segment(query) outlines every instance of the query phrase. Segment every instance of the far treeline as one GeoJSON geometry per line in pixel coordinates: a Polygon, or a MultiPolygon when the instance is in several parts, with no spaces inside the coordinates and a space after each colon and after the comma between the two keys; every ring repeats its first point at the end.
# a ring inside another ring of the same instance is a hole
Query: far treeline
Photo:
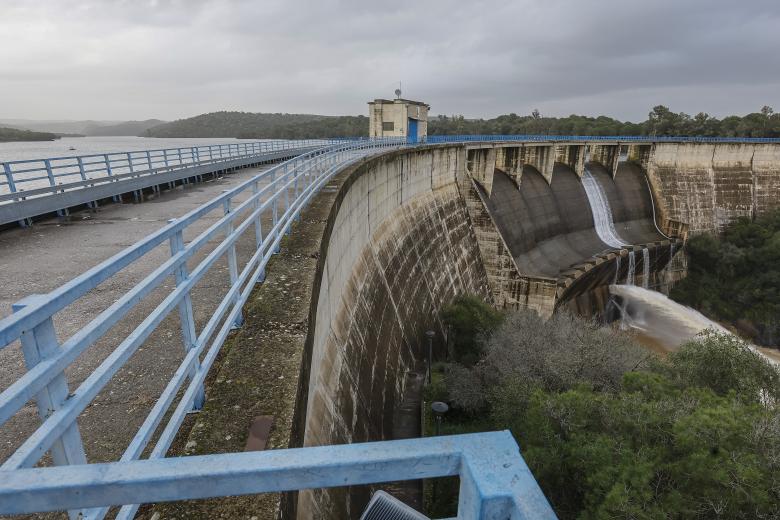
{"type": "MultiPolygon", "coordinates": [[[[653,108],[646,121],[638,123],[626,122],[604,116],[593,117],[574,115],[560,118],[543,116],[535,109],[531,115],[507,114],[491,119],[467,119],[462,116],[437,116],[429,120],[428,135],[498,134],[595,135],[630,135],[752,137],[780,137],[780,115],[766,105],[760,111],[743,116],[730,116],[719,119],[702,112],[692,117],[684,112],[676,113],[664,106],[660,105],[653,108]]],[[[156,126],[141,133],[144,137],[229,137],[251,139],[293,139],[339,137],[359,137],[368,135],[368,116],[330,116],[299,114],[277,114],[222,111],[201,115],[156,126]]]]}
{"type": "Polygon", "coordinates": [[[6,128],[0,127],[0,142],[32,141],[51,141],[61,138],[57,134],[45,132],[37,132],[25,130],[21,130],[12,128],[6,128]]]}

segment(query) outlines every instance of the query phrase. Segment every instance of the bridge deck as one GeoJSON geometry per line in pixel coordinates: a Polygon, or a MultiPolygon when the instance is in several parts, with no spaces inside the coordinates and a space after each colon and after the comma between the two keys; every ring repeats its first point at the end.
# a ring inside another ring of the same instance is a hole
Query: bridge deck
{"type": "MultiPolygon", "coordinates": [[[[183,186],[150,197],[142,204],[112,204],[101,207],[97,212],[83,211],[64,219],[49,219],[29,228],[12,228],[0,234],[0,265],[4,274],[0,292],[0,317],[10,314],[12,304],[31,293],[45,294],[165,225],[169,219],[178,217],[265,169],[265,167],[238,170],[213,181],[183,186]]],[[[165,320],[146,348],[142,348],[118,374],[80,418],[79,422],[89,461],[110,461],[118,458],[162,391],[184,354],[178,318],[174,315],[165,320]]],[[[55,324],[61,338],[69,337],[171,255],[167,243],[144,257],[117,281],[102,285],[58,315],[55,324]]],[[[115,347],[127,333],[130,323],[137,323],[160,302],[160,295],[153,295],[140,303],[131,316],[109,332],[94,348],[88,350],[66,372],[72,388],[77,387],[115,347]]],[[[0,460],[5,460],[39,424],[35,403],[31,402],[0,430],[0,460]]],[[[201,309],[214,308],[231,284],[223,261],[220,268],[209,272],[195,290],[201,309]]],[[[0,390],[5,389],[26,371],[20,348],[0,349],[0,390]]],[[[223,215],[220,210],[200,220],[192,226],[192,234],[201,232],[223,215]]],[[[254,251],[254,239],[246,235],[239,241],[238,254],[243,257],[254,251]]],[[[204,314],[196,314],[199,329],[208,317],[204,314]]],[[[236,205],[248,197],[248,193],[236,198],[236,205]]]]}

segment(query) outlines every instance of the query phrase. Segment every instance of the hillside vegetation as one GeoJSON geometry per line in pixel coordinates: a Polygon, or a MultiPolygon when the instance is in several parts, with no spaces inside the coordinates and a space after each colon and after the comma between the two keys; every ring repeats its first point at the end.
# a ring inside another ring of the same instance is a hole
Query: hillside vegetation
{"type": "MultiPolygon", "coordinates": [[[[445,323],[455,330],[476,329],[465,336],[476,339],[472,345],[478,360],[452,352],[447,364],[441,365],[425,398],[450,403],[441,434],[502,429],[511,429],[532,472],[560,519],[740,519],[777,518],[780,488],[780,372],[735,336],[707,332],[662,360],[635,344],[626,334],[561,312],[546,322],[530,310],[506,315],[500,325],[485,329],[484,310],[468,318],[473,301],[464,306],[462,297],[444,311],[445,323]]],[[[457,480],[437,483],[436,501],[429,500],[428,514],[436,518],[455,515],[457,480]]]]}
{"type": "Polygon", "coordinates": [[[660,105],[653,108],[648,115],[648,119],[641,123],[624,122],[605,116],[591,117],[576,115],[559,118],[542,116],[537,110],[530,115],[522,116],[515,114],[504,115],[491,119],[468,120],[460,116],[447,117],[439,116],[429,121],[429,135],[493,134],[538,134],[561,135],[633,135],[739,137],[780,137],[780,114],[776,114],[771,107],[765,106],[758,112],[749,114],[743,117],[733,116],[718,119],[704,113],[691,116],[682,112],[675,113],[665,106],[660,105]]]}
{"type": "MultiPolygon", "coordinates": [[[[508,114],[489,119],[467,119],[462,116],[440,116],[429,119],[428,135],[503,134],[598,135],[659,135],[745,137],[780,137],[780,114],[775,114],[771,107],[765,106],[761,111],[743,116],[734,116],[718,119],[703,113],[692,116],[682,113],[674,113],[664,106],[656,106],[649,114],[647,120],[639,123],[625,122],[604,116],[593,117],[574,115],[559,118],[542,116],[537,110],[529,115],[508,114]]],[[[205,114],[153,127],[138,134],[149,137],[229,137],[254,139],[271,138],[291,139],[333,137],[363,137],[368,135],[368,116],[328,116],[299,114],[232,112],[223,111],[205,114]]]]}
{"type": "Polygon", "coordinates": [[[695,236],[689,240],[686,247],[689,259],[688,266],[688,276],[675,286],[670,296],[681,303],[694,307],[715,320],[729,322],[757,343],[769,346],[780,346],[780,210],[752,221],[744,217],[728,226],[722,236],[718,237],[707,234],[695,236]]]}
{"type": "Polygon", "coordinates": [[[0,127],[0,142],[31,141],[52,141],[60,138],[55,133],[27,131],[29,130],[22,130],[11,128],[0,127]]]}
{"type": "Polygon", "coordinates": [[[150,119],[142,121],[126,121],[121,123],[106,125],[104,124],[88,126],[84,131],[87,136],[138,136],[142,134],[147,130],[165,123],[166,122],[158,119],[150,119]]]}
{"type": "Polygon", "coordinates": [[[291,139],[366,136],[368,132],[368,116],[325,116],[301,114],[276,114],[223,111],[201,115],[157,126],[140,134],[147,137],[231,137],[249,139],[291,139]]]}

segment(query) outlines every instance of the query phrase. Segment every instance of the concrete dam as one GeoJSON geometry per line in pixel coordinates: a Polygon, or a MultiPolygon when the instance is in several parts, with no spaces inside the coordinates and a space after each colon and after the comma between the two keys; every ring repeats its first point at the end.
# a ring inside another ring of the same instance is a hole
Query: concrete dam
{"type": "MultiPolygon", "coordinates": [[[[779,202],[766,194],[780,188],[780,146],[759,144],[571,143],[516,143],[427,145],[384,153],[342,172],[332,189],[337,191],[323,233],[314,281],[300,389],[303,396],[295,413],[302,445],[348,443],[393,438],[393,415],[402,398],[407,373],[418,369],[429,328],[441,339],[446,333],[438,319],[438,310],[459,293],[477,293],[502,308],[531,308],[546,316],[563,305],[585,314],[603,311],[608,284],[625,281],[664,290],[682,273],[670,272],[669,265],[689,232],[715,231],[731,218],[768,210],[779,202]],[[594,197],[601,197],[610,214],[605,217],[591,208],[594,197]],[[607,243],[605,225],[623,244],[607,243]]],[[[369,495],[368,489],[301,491],[296,502],[297,518],[345,518],[358,516],[369,495]]]]}
{"type": "MultiPolygon", "coordinates": [[[[141,502],[161,517],[240,517],[250,511],[259,518],[359,518],[377,483],[459,475],[464,486],[459,507],[474,506],[480,483],[521,484],[537,498],[525,503],[514,490],[500,498],[545,514],[553,514],[508,433],[401,440],[418,434],[402,427],[420,419],[413,407],[432,331],[434,360],[445,359],[447,331],[439,319],[440,309],[462,293],[476,294],[501,309],[531,309],[546,317],[563,308],[591,316],[605,312],[611,283],[665,291],[685,274],[683,247],[688,234],[720,231],[733,218],[759,215],[780,206],[780,144],[757,142],[693,142],[689,139],[536,137],[457,136],[423,143],[404,140],[337,141],[251,174],[217,197],[168,223],[61,287],[14,304],[14,312],[0,321],[0,343],[38,349],[50,358],[34,359],[0,397],[0,422],[5,422],[45,385],[53,385],[62,403],[37,402],[42,424],[36,429],[35,407],[27,405],[22,418],[37,435],[19,435],[4,465],[16,489],[26,489],[32,466],[56,440],[56,471],[74,466],[94,498],[59,490],[55,472],[52,487],[34,492],[53,494],[46,508],[86,512],[88,518],[103,518],[111,505],[123,505],[118,518],[133,518],[141,502]],[[156,337],[184,339],[184,349],[170,360],[171,379],[159,377],[160,399],[149,397],[150,414],[124,415],[128,437],[104,454],[96,451],[94,427],[99,408],[91,407],[110,387],[105,384],[117,372],[120,385],[136,381],[137,366],[126,360],[144,347],[139,364],[174,351],[156,337]],[[79,315],[76,300],[105,284],[117,285],[117,294],[92,321],[59,332],[72,335],[58,347],[53,314],[79,315]],[[105,344],[110,352],[85,380],[65,370],[81,351],[105,344]],[[123,458],[108,465],[121,482],[115,485],[85,461],[114,459],[123,458]],[[127,265],[138,272],[130,284],[115,283],[127,265]],[[195,474],[209,485],[176,486],[195,474]],[[137,478],[133,489],[122,487],[128,467],[137,478]],[[68,394],[64,376],[76,377],[75,391],[68,394]],[[77,416],[88,443],[80,442],[77,416]],[[108,497],[107,492],[122,488],[123,496],[108,497]],[[54,414],[41,413],[49,406],[60,407],[54,414]],[[132,310],[141,299],[148,308],[132,310]]],[[[269,150],[249,147],[215,160],[211,148],[192,151],[191,159],[162,169],[195,183],[203,167],[217,172],[237,156],[256,164],[269,150]]],[[[20,502],[7,492],[4,512],[40,511],[39,501],[20,502]]],[[[159,173],[150,160],[149,171],[126,173],[154,184],[159,173]]],[[[128,169],[136,167],[136,156],[122,153],[128,169]]]]}

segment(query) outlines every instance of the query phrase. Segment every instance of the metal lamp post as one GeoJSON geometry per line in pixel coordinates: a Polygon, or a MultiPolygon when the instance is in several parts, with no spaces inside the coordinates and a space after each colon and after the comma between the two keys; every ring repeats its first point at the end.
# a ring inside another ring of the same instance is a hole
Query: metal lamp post
{"type": "Polygon", "coordinates": [[[427,330],[425,334],[428,338],[428,344],[427,367],[427,373],[426,380],[429,385],[432,381],[432,344],[435,333],[433,330],[427,330]]]}
{"type": "Polygon", "coordinates": [[[443,402],[437,401],[432,403],[431,407],[434,414],[435,421],[436,425],[436,436],[440,435],[440,428],[442,420],[444,415],[449,409],[448,405],[443,402]]]}
{"type": "MultiPolygon", "coordinates": [[[[431,404],[431,408],[433,412],[436,426],[435,431],[436,436],[440,436],[440,428],[443,417],[449,408],[447,404],[439,401],[436,401],[431,404]]],[[[432,502],[436,503],[436,498],[437,482],[434,480],[432,483],[432,502]]]]}

